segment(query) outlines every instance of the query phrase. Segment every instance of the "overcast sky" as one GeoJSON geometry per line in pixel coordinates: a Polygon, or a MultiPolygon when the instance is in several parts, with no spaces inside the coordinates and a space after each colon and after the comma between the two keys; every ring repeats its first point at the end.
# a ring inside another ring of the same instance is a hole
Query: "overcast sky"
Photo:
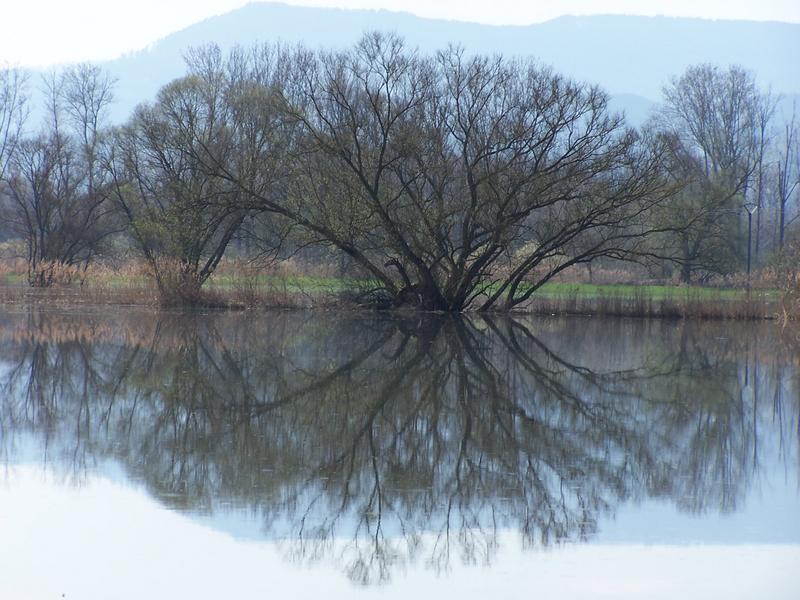
{"type": "MultiPolygon", "coordinates": [[[[62,62],[108,59],[141,48],[173,32],[205,18],[224,13],[246,4],[248,0],[4,0],[0,13],[0,61],[27,66],[38,66],[62,62]]],[[[421,16],[453,19],[493,24],[531,24],[566,14],[623,14],[683,16],[730,19],[770,20],[800,23],[800,0],[451,0],[283,0],[288,4],[358,8],[382,8],[413,13],[421,16]]]]}

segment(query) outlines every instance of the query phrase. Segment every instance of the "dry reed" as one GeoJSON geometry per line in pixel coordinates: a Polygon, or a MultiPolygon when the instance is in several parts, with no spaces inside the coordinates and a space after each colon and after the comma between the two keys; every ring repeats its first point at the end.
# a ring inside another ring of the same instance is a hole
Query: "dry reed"
{"type": "MultiPolygon", "coordinates": [[[[554,315],[583,315],[705,319],[773,319],[800,320],[800,275],[795,275],[789,284],[783,274],[783,297],[762,293],[758,288],[773,283],[774,274],[762,269],[755,277],[758,287],[754,286],[752,293],[734,297],[713,297],[694,295],[689,291],[666,298],[655,298],[645,288],[626,294],[581,295],[577,291],[560,296],[535,296],[517,312],[554,315]]],[[[316,265],[311,276],[306,265],[296,260],[275,262],[260,266],[249,262],[225,260],[197,300],[196,306],[233,309],[351,308],[354,304],[347,290],[336,291],[314,284],[314,277],[321,278],[334,272],[335,268],[329,265],[316,265]],[[311,282],[305,290],[302,278],[306,278],[311,282]]],[[[171,304],[159,292],[146,262],[133,260],[92,264],[80,276],[63,273],[56,284],[43,288],[26,286],[26,266],[21,260],[0,260],[0,303],[34,305],[131,305],[162,307],[171,304]]],[[[612,273],[605,272],[602,278],[612,278],[612,273]]]]}

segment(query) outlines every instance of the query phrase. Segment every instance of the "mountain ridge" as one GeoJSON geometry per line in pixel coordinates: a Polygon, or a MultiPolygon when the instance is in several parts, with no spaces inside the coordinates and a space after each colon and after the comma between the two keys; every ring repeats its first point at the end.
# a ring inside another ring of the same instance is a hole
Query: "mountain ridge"
{"type": "Polygon", "coordinates": [[[350,9],[305,7],[269,2],[255,2],[219,16],[210,17],[174,33],[137,52],[102,63],[119,80],[114,120],[123,120],[140,101],[152,99],[160,86],[183,73],[183,54],[189,47],[216,41],[223,49],[260,42],[280,41],[291,44],[301,42],[308,47],[346,48],[368,30],[394,31],[425,53],[454,42],[468,51],[513,56],[530,56],[577,80],[597,83],[619,100],[622,108],[631,112],[631,121],[641,121],[649,106],[659,100],[662,86],[692,63],[709,62],[722,65],[739,64],[754,72],[760,84],[791,96],[800,93],[800,70],[791,66],[800,56],[800,24],[762,21],[711,20],[691,18],[605,15],[587,16],[561,16],[541,23],[525,25],[486,25],[456,20],[422,18],[409,13],[378,9],[350,9]]]}

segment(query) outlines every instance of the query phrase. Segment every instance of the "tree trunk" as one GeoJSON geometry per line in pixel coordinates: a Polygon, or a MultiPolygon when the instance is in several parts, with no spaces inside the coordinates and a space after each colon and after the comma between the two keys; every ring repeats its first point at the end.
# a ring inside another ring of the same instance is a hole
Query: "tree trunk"
{"type": "Polygon", "coordinates": [[[692,265],[689,261],[685,261],[682,265],[681,270],[681,281],[686,284],[690,284],[691,282],[692,265]]]}

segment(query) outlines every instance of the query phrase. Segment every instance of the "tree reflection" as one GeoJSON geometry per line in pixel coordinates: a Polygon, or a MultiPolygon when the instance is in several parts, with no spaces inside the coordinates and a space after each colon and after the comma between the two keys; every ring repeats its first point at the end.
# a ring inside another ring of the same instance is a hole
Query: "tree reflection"
{"type": "Polygon", "coordinates": [[[0,325],[0,392],[5,398],[0,415],[6,452],[13,461],[15,439],[33,434],[45,460],[66,464],[77,478],[106,458],[116,460],[162,502],[180,511],[213,512],[231,504],[257,514],[268,536],[281,540],[288,556],[304,561],[333,556],[356,582],[387,580],[395,568],[420,560],[440,570],[456,558],[470,562],[491,560],[500,528],[514,527],[528,546],[591,538],[600,519],[623,502],[663,496],[685,511],[733,511],[759,473],[759,427],[777,431],[789,462],[796,462],[798,411],[798,368],[781,353],[781,338],[772,329],[710,324],[693,327],[666,322],[556,320],[552,321],[477,318],[274,315],[261,321],[230,315],[94,318],[32,314],[0,325]]]}

